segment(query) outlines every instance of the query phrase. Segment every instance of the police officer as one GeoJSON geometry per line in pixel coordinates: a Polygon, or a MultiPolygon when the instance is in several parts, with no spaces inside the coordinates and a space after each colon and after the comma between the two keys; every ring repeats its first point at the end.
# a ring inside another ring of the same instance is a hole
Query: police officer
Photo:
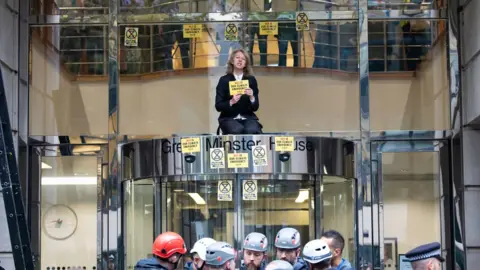
{"type": "Polygon", "coordinates": [[[232,246],[225,242],[217,242],[208,246],[206,251],[206,255],[205,266],[206,270],[218,269],[229,270],[235,270],[235,252],[232,246]]]}
{"type": "Polygon", "coordinates": [[[183,238],[175,232],[166,232],[159,235],[155,240],[153,244],[152,249],[153,258],[143,259],[137,262],[134,269],[137,270],[153,269],[162,270],[172,270],[177,269],[177,266],[181,258],[187,251],[183,238]]]}
{"type": "Polygon", "coordinates": [[[189,270],[200,270],[204,268],[206,257],[206,250],[208,246],[216,242],[214,239],[206,237],[201,239],[196,242],[190,252],[192,255],[193,261],[189,262],[186,263],[184,269],[189,270]]]}
{"type": "Polygon", "coordinates": [[[271,262],[266,266],[265,270],[293,270],[293,266],[288,262],[283,260],[276,260],[271,262]]]}
{"type": "Polygon", "coordinates": [[[441,246],[439,242],[434,242],[428,244],[422,245],[415,248],[405,254],[406,259],[411,262],[412,268],[414,270],[441,270],[441,263],[446,260],[441,256],[441,246]]]}
{"type": "Polygon", "coordinates": [[[301,249],[300,233],[296,229],[287,227],[280,230],[277,234],[275,239],[275,243],[277,259],[281,259],[282,260],[287,261],[292,265],[293,265],[295,270],[301,269],[306,266],[305,261],[299,257],[301,249]]]}
{"type": "Polygon", "coordinates": [[[244,263],[241,265],[240,270],[254,269],[265,270],[266,261],[265,256],[267,251],[268,245],[268,241],[266,236],[260,233],[254,232],[248,234],[244,241],[243,249],[244,249],[243,255],[243,259],[244,263]]]}
{"type": "Polygon", "coordinates": [[[324,240],[317,239],[309,242],[304,246],[303,253],[303,259],[308,263],[308,268],[304,269],[315,270],[327,270],[329,267],[331,262],[332,254],[328,245],[324,240]]]}

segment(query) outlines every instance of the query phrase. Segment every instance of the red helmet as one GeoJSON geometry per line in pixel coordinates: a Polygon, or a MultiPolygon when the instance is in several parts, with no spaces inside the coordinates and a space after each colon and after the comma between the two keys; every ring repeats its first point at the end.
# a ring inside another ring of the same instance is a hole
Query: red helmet
{"type": "Polygon", "coordinates": [[[166,232],[159,235],[155,240],[153,244],[152,251],[153,254],[161,258],[166,259],[177,253],[184,255],[187,251],[185,243],[182,237],[178,234],[174,232],[166,232]]]}

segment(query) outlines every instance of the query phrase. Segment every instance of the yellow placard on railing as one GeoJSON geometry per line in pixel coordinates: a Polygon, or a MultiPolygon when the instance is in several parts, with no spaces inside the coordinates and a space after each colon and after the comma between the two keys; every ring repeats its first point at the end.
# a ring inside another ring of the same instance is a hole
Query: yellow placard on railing
{"type": "Polygon", "coordinates": [[[278,35],[278,22],[261,22],[259,23],[260,31],[260,35],[278,35]]]}
{"type": "Polygon", "coordinates": [[[297,12],[296,17],[296,30],[299,31],[309,31],[309,20],[308,15],[304,12],[297,12]]]}
{"type": "Polygon", "coordinates": [[[197,136],[196,138],[182,138],[181,140],[181,144],[182,152],[185,153],[193,153],[200,152],[200,140],[197,136]]]}
{"type": "Polygon", "coordinates": [[[248,168],[249,166],[249,157],[248,153],[229,153],[228,156],[228,168],[248,168]]]}
{"type": "Polygon", "coordinates": [[[132,47],[137,47],[138,45],[138,28],[128,27],[125,28],[124,44],[125,46],[132,47]]]}
{"type": "Polygon", "coordinates": [[[243,80],[239,81],[230,81],[229,83],[230,95],[234,96],[238,94],[242,95],[244,94],[246,89],[249,88],[249,81],[247,80],[243,80]]]}
{"type": "Polygon", "coordinates": [[[187,24],[183,25],[183,37],[186,38],[201,38],[203,27],[203,25],[201,24],[187,24]]]}
{"type": "Polygon", "coordinates": [[[275,150],[279,152],[293,152],[294,150],[294,141],[295,143],[294,137],[275,137],[275,150]]]}
{"type": "Polygon", "coordinates": [[[225,35],[225,40],[231,41],[235,41],[238,40],[238,28],[234,23],[230,23],[226,25],[225,30],[224,37],[225,35]]]}

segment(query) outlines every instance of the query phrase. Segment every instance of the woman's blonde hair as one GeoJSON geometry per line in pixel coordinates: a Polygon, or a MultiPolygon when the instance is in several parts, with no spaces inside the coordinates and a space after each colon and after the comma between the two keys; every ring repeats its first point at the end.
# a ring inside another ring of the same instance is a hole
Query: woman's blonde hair
{"type": "Polygon", "coordinates": [[[229,57],[228,63],[227,66],[227,74],[233,74],[234,68],[233,62],[234,60],[235,55],[239,52],[240,52],[244,55],[245,59],[245,66],[243,70],[244,75],[247,76],[253,75],[253,71],[250,63],[250,59],[249,55],[245,50],[240,48],[241,49],[237,49],[233,50],[229,57]]]}

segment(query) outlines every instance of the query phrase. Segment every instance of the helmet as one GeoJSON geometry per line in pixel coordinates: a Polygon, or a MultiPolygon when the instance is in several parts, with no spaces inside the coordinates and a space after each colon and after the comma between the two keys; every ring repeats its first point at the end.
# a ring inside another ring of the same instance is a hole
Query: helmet
{"type": "Polygon", "coordinates": [[[288,262],[283,260],[276,260],[271,262],[266,266],[265,270],[292,270],[294,269],[292,265],[288,262]]]}
{"type": "Polygon", "coordinates": [[[304,246],[303,253],[303,259],[308,262],[314,264],[315,264],[329,260],[332,258],[332,254],[327,243],[323,240],[316,239],[309,242],[304,246]]]}
{"type": "Polygon", "coordinates": [[[214,243],[217,241],[211,238],[202,238],[196,242],[190,252],[191,253],[197,253],[201,260],[205,261],[206,257],[206,250],[209,245],[214,243]]]}
{"type": "Polygon", "coordinates": [[[155,240],[153,244],[152,251],[153,254],[161,258],[166,259],[177,253],[184,255],[187,251],[183,238],[178,234],[174,232],[166,232],[159,235],[155,240]]]}
{"type": "Polygon", "coordinates": [[[221,266],[230,260],[235,259],[235,252],[232,246],[229,244],[225,242],[215,242],[207,247],[206,252],[206,258],[205,262],[207,265],[216,266],[221,266]]]}
{"type": "Polygon", "coordinates": [[[253,233],[248,234],[244,241],[244,247],[242,248],[249,250],[261,252],[266,252],[268,247],[268,241],[265,235],[255,232],[251,232],[253,233]]]}
{"type": "Polygon", "coordinates": [[[280,230],[277,234],[275,240],[275,247],[279,248],[288,249],[294,249],[300,247],[301,244],[300,239],[300,234],[297,229],[287,227],[280,230]]]}

